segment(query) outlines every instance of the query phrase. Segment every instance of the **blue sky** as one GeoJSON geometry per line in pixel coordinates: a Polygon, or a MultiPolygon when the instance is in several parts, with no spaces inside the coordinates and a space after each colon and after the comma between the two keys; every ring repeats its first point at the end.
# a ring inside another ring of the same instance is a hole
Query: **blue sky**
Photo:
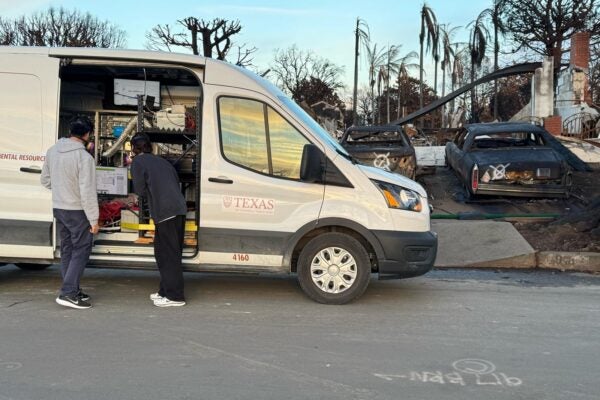
{"type": "MultiPolygon", "coordinates": [[[[347,0],[343,2],[326,0],[309,0],[293,2],[258,0],[185,1],[181,0],[158,1],[122,0],[118,1],[68,0],[57,1],[45,0],[0,0],[0,16],[13,17],[45,9],[51,5],[89,12],[103,20],[109,20],[127,31],[127,48],[145,48],[145,33],[157,24],[176,24],[177,19],[192,16],[207,19],[218,17],[229,19],[239,19],[243,28],[235,40],[259,48],[254,57],[254,64],[261,70],[266,69],[276,48],[284,49],[296,44],[300,49],[309,50],[345,68],[344,82],[349,86],[352,80],[354,41],[353,32],[356,18],[360,17],[368,23],[372,41],[382,47],[389,45],[402,45],[402,54],[419,50],[420,9],[423,2],[410,0],[347,0]]],[[[484,9],[492,5],[492,0],[431,0],[426,3],[434,10],[439,22],[464,27],[484,9]]],[[[466,41],[468,36],[466,29],[460,29],[455,39],[466,41]]],[[[365,83],[367,71],[363,63],[359,79],[365,83]]],[[[433,81],[433,74],[429,66],[427,78],[433,81]]]]}

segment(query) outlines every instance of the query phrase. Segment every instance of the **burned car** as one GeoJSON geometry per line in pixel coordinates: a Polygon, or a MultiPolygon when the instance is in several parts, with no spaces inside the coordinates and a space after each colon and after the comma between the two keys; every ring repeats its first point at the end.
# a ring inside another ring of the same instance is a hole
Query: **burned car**
{"type": "Polygon", "coordinates": [[[524,123],[508,123],[468,124],[452,141],[446,144],[445,152],[447,164],[454,170],[470,194],[502,195],[536,197],[559,197],[568,196],[571,188],[571,168],[566,157],[560,149],[562,145],[544,129],[535,125],[524,123]]]}
{"type": "Polygon", "coordinates": [[[370,165],[414,179],[416,172],[416,159],[415,150],[411,143],[410,139],[400,126],[364,126],[362,127],[351,127],[347,129],[340,140],[340,144],[355,158],[363,164],[370,165]]]}

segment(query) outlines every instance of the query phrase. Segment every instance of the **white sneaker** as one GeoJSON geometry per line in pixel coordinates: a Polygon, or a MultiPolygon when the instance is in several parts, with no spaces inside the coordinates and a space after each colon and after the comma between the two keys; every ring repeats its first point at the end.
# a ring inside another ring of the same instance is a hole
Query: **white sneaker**
{"type": "Polygon", "coordinates": [[[155,301],[163,298],[162,295],[161,297],[157,291],[156,293],[150,294],[150,300],[155,301]]]}
{"type": "Polygon", "coordinates": [[[158,307],[174,307],[183,306],[187,303],[184,301],[174,301],[169,299],[165,297],[162,297],[154,301],[154,305],[158,307]]]}

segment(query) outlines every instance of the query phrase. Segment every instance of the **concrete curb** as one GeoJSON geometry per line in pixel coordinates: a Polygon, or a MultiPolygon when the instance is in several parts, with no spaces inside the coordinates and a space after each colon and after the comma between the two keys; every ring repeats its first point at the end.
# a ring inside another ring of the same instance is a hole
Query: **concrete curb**
{"type": "Polygon", "coordinates": [[[550,269],[564,271],[594,273],[600,273],[600,253],[594,252],[565,252],[542,251],[531,254],[526,254],[497,260],[456,265],[452,264],[436,264],[434,268],[483,268],[530,269],[550,269]]]}
{"type": "Polygon", "coordinates": [[[536,255],[535,253],[530,253],[502,259],[492,260],[462,264],[448,263],[435,264],[435,268],[501,268],[526,269],[535,268],[537,264],[536,255]]]}
{"type": "Polygon", "coordinates": [[[537,265],[537,260],[535,252],[530,254],[525,254],[521,255],[493,261],[489,261],[476,263],[469,265],[469,267],[482,268],[503,268],[526,269],[535,268],[537,265]]]}
{"type": "Polygon", "coordinates": [[[600,253],[592,252],[564,252],[542,251],[537,253],[537,268],[556,269],[564,271],[575,271],[600,273],[600,253]]]}

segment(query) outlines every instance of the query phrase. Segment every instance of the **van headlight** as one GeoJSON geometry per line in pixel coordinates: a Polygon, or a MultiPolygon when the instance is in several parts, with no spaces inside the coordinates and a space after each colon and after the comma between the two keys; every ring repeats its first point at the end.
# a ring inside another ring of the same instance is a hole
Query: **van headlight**
{"type": "Polygon", "coordinates": [[[389,208],[392,208],[418,212],[422,211],[422,203],[420,195],[416,192],[399,186],[388,183],[375,180],[371,180],[381,192],[389,208]]]}

